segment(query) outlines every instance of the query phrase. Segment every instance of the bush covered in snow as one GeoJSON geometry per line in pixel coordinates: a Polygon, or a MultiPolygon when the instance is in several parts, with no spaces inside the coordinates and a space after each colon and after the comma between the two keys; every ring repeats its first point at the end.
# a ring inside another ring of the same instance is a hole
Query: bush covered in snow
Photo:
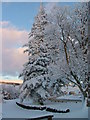
{"type": "Polygon", "coordinates": [[[12,85],[8,84],[2,84],[1,89],[2,87],[1,94],[3,95],[3,99],[8,99],[6,100],[10,99],[14,99],[19,97],[19,86],[12,85]]]}

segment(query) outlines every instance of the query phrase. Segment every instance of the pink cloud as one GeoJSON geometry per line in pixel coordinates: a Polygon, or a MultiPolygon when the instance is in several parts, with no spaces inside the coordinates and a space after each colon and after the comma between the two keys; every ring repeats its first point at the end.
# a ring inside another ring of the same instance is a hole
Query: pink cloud
{"type": "Polygon", "coordinates": [[[2,66],[3,70],[2,68],[3,72],[4,73],[13,74],[11,75],[16,74],[16,72],[20,72],[22,70],[23,66],[23,65],[27,60],[27,56],[28,55],[24,54],[23,53],[24,48],[19,48],[15,49],[16,48],[12,49],[6,49],[3,51],[3,55],[2,59],[3,57],[2,61],[3,60],[2,64],[3,62],[2,66]]]}
{"type": "Polygon", "coordinates": [[[2,28],[2,44],[4,48],[4,46],[7,47],[12,47],[21,46],[25,43],[27,42],[28,38],[28,32],[24,30],[22,31],[18,30],[14,28],[2,28]]]}
{"type": "Polygon", "coordinates": [[[4,27],[10,24],[8,21],[0,21],[0,26],[3,27],[4,25],[4,27]]]}
{"type": "MultiPolygon", "coordinates": [[[[0,33],[2,33],[2,53],[1,52],[0,54],[2,54],[2,68],[3,73],[14,75],[17,73],[15,72],[20,72],[22,69],[23,65],[25,62],[26,60],[27,62],[27,55],[23,53],[23,50],[26,48],[22,48],[22,44],[23,45],[28,42],[28,31],[24,30],[18,30],[17,28],[9,26],[10,27],[0,28],[0,33]]],[[[4,23],[0,23],[1,24],[5,25],[9,23],[7,22],[2,22],[4,23]]],[[[1,66],[0,64],[0,68],[1,70],[1,66]]],[[[0,62],[1,64],[1,60],[0,62]]]]}

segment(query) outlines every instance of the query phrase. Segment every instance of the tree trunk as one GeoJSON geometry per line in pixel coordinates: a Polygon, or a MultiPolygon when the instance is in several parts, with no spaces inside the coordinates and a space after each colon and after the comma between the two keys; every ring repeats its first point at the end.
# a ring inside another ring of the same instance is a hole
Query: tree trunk
{"type": "Polygon", "coordinates": [[[68,56],[66,43],[64,43],[64,49],[66,58],[67,64],[69,64],[69,60],[68,56]]]}
{"type": "Polygon", "coordinates": [[[78,86],[84,98],[84,100],[87,96],[86,92],[84,91],[83,90],[81,86],[78,86]]]}
{"type": "Polygon", "coordinates": [[[82,107],[85,107],[86,105],[86,100],[85,100],[87,95],[86,94],[85,90],[84,92],[81,86],[78,86],[78,87],[80,90],[82,94],[82,107]]]}

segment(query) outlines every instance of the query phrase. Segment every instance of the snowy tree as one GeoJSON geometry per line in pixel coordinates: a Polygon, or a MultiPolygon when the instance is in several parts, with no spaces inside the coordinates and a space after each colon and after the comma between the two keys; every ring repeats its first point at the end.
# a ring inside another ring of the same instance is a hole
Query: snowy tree
{"type": "Polygon", "coordinates": [[[88,51],[88,3],[83,3],[79,5],[78,5],[75,10],[75,18],[74,16],[75,19],[73,20],[73,24],[75,24],[75,29],[73,30],[74,34],[74,37],[77,41],[79,45],[79,47],[82,52],[82,59],[85,63],[84,64],[86,67],[85,66],[86,70],[85,68],[83,75],[84,73],[85,78],[84,76],[84,82],[83,80],[84,85],[88,86],[87,85],[88,81],[88,74],[87,70],[88,64],[86,63],[88,63],[87,59],[88,51]],[[75,20],[77,17],[78,21],[79,22],[75,22],[75,20]]]}
{"type": "Polygon", "coordinates": [[[59,40],[57,40],[56,33],[56,27],[50,23],[47,19],[47,14],[46,14],[43,6],[41,4],[40,9],[38,14],[35,18],[35,23],[34,23],[30,33],[29,34],[29,42],[23,46],[27,47],[27,49],[23,52],[27,52],[28,54],[28,61],[24,66],[23,72],[20,75],[20,77],[22,77],[24,81],[21,87],[21,93],[20,97],[22,102],[23,100],[23,99],[29,96],[32,99],[36,102],[38,102],[41,104],[43,104],[44,100],[52,95],[57,94],[55,95],[60,94],[62,93],[60,89],[60,82],[61,82],[59,78],[59,74],[58,73],[56,78],[55,74],[60,70],[60,67],[57,61],[59,61],[60,57],[59,56],[59,40]]]}
{"type": "Polygon", "coordinates": [[[19,97],[19,88],[20,87],[11,85],[3,84],[2,87],[2,92],[4,99],[5,97],[8,99],[14,99],[19,97]],[[6,96],[7,96],[8,97],[6,97],[6,96]]]}
{"type": "Polygon", "coordinates": [[[86,95],[86,91],[88,80],[88,71],[87,56],[88,52],[87,51],[88,33],[87,29],[88,30],[87,26],[88,22],[88,7],[86,3],[79,4],[81,5],[76,5],[74,10],[71,8],[70,11],[68,7],[63,8],[58,6],[54,6],[54,7],[51,12],[51,16],[48,18],[57,26],[58,32],[58,38],[61,42],[60,47],[60,53],[62,57],[61,56],[63,63],[62,61],[61,70],[61,79],[66,79],[71,82],[78,86],[84,97],[85,99],[86,95]],[[72,12],[71,10],[72,9],[72,12]]]}

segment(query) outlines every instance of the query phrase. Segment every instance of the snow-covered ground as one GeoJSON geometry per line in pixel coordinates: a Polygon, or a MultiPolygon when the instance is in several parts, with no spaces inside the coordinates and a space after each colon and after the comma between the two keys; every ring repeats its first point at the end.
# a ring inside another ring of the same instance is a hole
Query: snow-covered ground
{"type": "Polygon", "coordinates": [[[0,120],[1,120],[2,116],[2,97],[0,93],[0,120]]]}
{"type": "MultiPolygon", "coordinates": [[[[45,102],[45,106],[53,108],[60,110],[63,110],[70,109],[70,112],[68,113],[54,113],[48,112],[44,110],[43,111],[35,110],[28,110],[21,108],[15,104],[17,103],[15,102],[19,102],[19,99],[9,100],[4,100],[4,101],[1,105],[1,103],[2,102],[0,98],[0,119],[2,114],[3,119],[4,118],[28,118],[39,117],[45,115],[51,115],[53,114],[55,118],[88,118],[88,108],[84,106],[82,108],[82,102],[80,102],[78,101],[77,103],[76,100],[81,100],[81,98],[82,100],[81,95],[77,87],[73,87],[69,86],[68,89],[66,87],[62,87],[63,92],[64,91],[67,91],[67,94],[63,96],[57,98],[57,100],[66,100],[62,102],[52,101],[48,100],[45,102]],[[69,95],[70,90],[71,91],[73,91],[77,94],[73,95],[69,95]],[[73,100],[71,101],[66,101],[68,100],[73,100]],[[75,101],[73,101],[74,99],[75,101]]],[[[24,104],[27,105],[34,105],[36,104],[32,104],[32,101],[24,101],[24,104]]]]}
{"type": "Polygon", "coordinates": [[[3,112],[2,117],[5,118],[32,118],[39,117],[45,115],[51,115],[53,114],[45,111],[33,110],[28,110],[21,108],[20,107],[16,105],[16,101],[19,101],[17,100],[7,100],[9,101],[5,101],[2,106],[4,106],[2,108],[3,112]]]}
{"type": "Polygon", "coordinates": [[[68,95],[70,91],[71,93],[71,91],[75,92],[76,96],[77,95],[79,94],[80,96],[80,91],[78,87],[76,85],[75,87],[71,86],[65,87],[67,86],[61,88],[62,91],[66,91],[68,95]]]}
{"type": "MultiPolygon", "coordinates": [[[[66,110],[68,107],[70,110],[70,112],[68,113],[55,113],[47,112],[44,110],[45,111],[33,110],[28,110],[21,108],[20,107],[16,105],[16,101],[19,102],[19,100],[18,99],[14,100],[8,100],[4,102],[3,101],[2,108],[3,112],[2,114],[3,118],[30,118],[39,117],[45,115],[51,115],[53,114],[55,118],[88,118],[88,108],[84,106],[85,107],[82,107],[82,103],[80,102],[75,103],[77,102],[65,102],[61,103],[63,102],[56,103],[54,102],[48,103],[47,102],[45,106],[53,108],[60,110],[66,110]]],[[[23,103],[29,105],[30,105],[29,102],[25,102],[27,103],[23,103]]]]}
{"type": "Polygon", "coordinates": [[[78,102],[78,100],[82,101],[82,97],[78,95],[79,96],[75,95],[66,95],[59,97],[56,99],[63,100],[77,100],[78,102]]]}
{"type": "Polygon", "coordinates": [[[2,104],[0,102],[0,120],[1,120],[2,116],[2,104]]]}

